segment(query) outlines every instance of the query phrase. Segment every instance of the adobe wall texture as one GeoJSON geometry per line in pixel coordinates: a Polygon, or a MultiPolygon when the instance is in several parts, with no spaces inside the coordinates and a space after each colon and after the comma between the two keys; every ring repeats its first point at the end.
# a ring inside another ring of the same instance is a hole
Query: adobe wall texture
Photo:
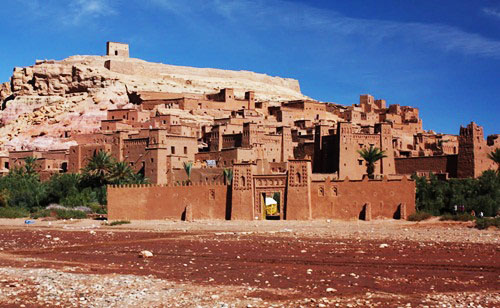
{"type": "Polygon", "coordinates": [[[395,158],[396,172],[398,174],[413,175],[411,174],[422,172],[431,172],[435,174],[442,173],[448,173],[450,177],[457,177],[457,155],[445,155],[443,156],[413,157],[407,158],[395,158]]]}
{"type": "Polygon", "coordinates": [[[405,219],[410,215],[415,212],[415,182],[407,180],[405,177],[401,180],[394,181],[385,179],[376,181],[365,179],[361,181],[330,181],[329,179],[319,182],[312,182],[311,187],[311,197],[312,219],[333,219],[352,220],[363,219],[368,220],[378,218],[398,218],[405,219]],[[371,209],[371,217],[365,219],[362,212],[365,207],[371,209]],[[401,205],[405,208],[400,210],[401,205]]]}
{"type": "MultiPolygon", "coordinates": [[[[201,220],[205,219],[224,220],[248,220],[259,219],[255,206],[254,193],[259,191],[254,187],[249,165],[241,165],[237,168],[233,182],[233,187],[220,184],[198,184],[187,186],[142,185],[108,186],[108,220],[159,220],[163,219],[178,220],[201,220]]],[[[324,181],[312,181],[306,176],[310,169],[310,165],[297,161],[288,179],[285,199],[285,213],[280,217],[289,220],[330,219],[348,220],[386,218],[405,219],[415,211],[415,182],[405,179],[393,181],[387,179],[376,181],[365,179],[361,181],[332,181],[328,178],[324,181]]]]}
{"type": "Polygon", "coordinates": [[[222,220],[226,218],[226,207],[228,192],[228,186],[220,184],[212,184],[208,185],[173,186],[139,185],[131,185],[118,187],[112,186],[108,186],[108,220],[160,220],[164,219],[179,220],[184,219],[188,220],[195,219],[215,219],[222,220]]]}

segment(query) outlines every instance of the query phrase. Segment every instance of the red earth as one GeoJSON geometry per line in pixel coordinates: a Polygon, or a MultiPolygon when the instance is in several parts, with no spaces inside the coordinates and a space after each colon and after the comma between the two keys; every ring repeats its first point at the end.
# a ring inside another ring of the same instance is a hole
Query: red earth
{"type": "Polygon", "coordinates": [[[246,296],[258,297],[267,302],[286,304],[301,302],[306,299],[341,297],[363,298],[369,292],[376,299],[380,294],[380,301],[393,304],[408,303],[412,305],[422,304],[424,295],[437,293],[478,292],[493,294],[498,298],[500,273],[499,246],[493,243],[439,242],[346,238],[335,238],[288,232],[263,233],[247,232],[209,232],[201,230],[149,232],[134,230],[117,230],[73,231],[39,228],[11,228],[5,227],[0,230],[0,267],[52,268],[62,270],[72,267],[72,273],[93,274],[129,274],[143,276],[149,275],[170,281],[202,286],[237,287],[252,287],[246,296]],[[152,251],[154,256],[150,258],[138,258],[139,253],[144,250],[152,251]],[[403,302],[397,296],[403,296],[403,302]]]}

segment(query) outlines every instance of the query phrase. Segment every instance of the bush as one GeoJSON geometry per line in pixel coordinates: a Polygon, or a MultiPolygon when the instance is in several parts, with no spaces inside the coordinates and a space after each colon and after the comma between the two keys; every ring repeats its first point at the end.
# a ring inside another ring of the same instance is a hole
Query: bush
{"type": "Polygon", "coordinates": [[[424,211],[436,215],[440,215],[453,212],[455,206],[464,205],[466,213],[473,210],[477,213],[483,212],[485,216],[495,216],[500,207],[500,174],[488,169],[479,178],[475,179],[470,178],[466,179],[451,179],[447,181],[439,180],[436,176],[431,174],[429,178],[415,176],[411,177],[416,181],[417,190],[416,195],[416,207],[418,211],[424,211]]]}
{"type": "Polygon", "coordinates": [[[66,210],[56,210],[56,217],[59,219],[84,219],[88,216],[87,215],[85,212],[76,210],[68,209],[66,210]]]}
{"type": "Polygon", "coordinates": [[[113,226],[125,224],[129,224],[132,222],[125,220],[122,220],[118,221],[114,221],[106,225],[113,226]]]}
{"type": "Polygon", "coordinates": [[[31,216],[32,218],[37,219],[44,217],[50,217],[52,212],[53,211],[45,209],[41,209],[32,213],[31,216]]]}
{"type": "Polygon", "coordinates": [[[408,216],[408,221],[421,221],[426,220],[432,217],[433,216],[429,213],[424,211],[419,211],[421,212],[416,212],[408,216]]]}
{"type": "Polygon", "coordinates": [[[24,208],[29,210],[46,205],[47,194],[46,191],[46,185],[39,180],[38,176],[32,175],[17,171],[12,171],[4,177],[0,178],[0,191],[8,191],[8,196],[4,197],[10,207],[17,207],[24,208]]]}
{"type": "Polygon", "coordinates": [[[18,218],[29,217],[29,211],[25,210],[24,208],[6,207],[0,207],[0,217],[3,218],[18,218]]]}
{"type": "Polygon", "coordinates": [[[474,226],[478,229],[486,229],[491,226],[496,226],[494,227],[500,228],[500,217],[497,217],[493,218],[480,218],[476,220],[476,225],[474,226]]]}
{"type": "Polygon", "coordinates": [[[107,211],[106,206],[101,205],[98,203],[93,203],[89,205],[90,208],[93,213],[102,214],[107,214],[107,211]]]}
{"type": "Polygon", "coordinates": [[[70,209],[62,209],[58,208],[54,209],[44,209],[37,211],[31,216],[36,219],[43,217],[54,217],[58,219],[83,219],[87,217],[86,213],[82,211],[70,209]]]}
{"type": "Polygon", "coordinates": [[[467,213],[463,213],[455,215],[451,214],[447,213],[449,214],[445,214],[440,217],[440,221],[472,221],[476,219],[476,217],[471,215],[467,213]]]}

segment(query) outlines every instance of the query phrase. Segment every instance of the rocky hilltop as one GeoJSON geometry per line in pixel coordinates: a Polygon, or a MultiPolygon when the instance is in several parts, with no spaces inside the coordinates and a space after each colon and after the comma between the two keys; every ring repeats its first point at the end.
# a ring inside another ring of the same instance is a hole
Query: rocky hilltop
{"type": "MultiPolygon", "coordinates": [[[[36,61],[35,65],[21,68],[15,67],[10,83],[0,84],[0,100],[1,104],[0,119],[0,154],[7,154],[8,150],[51,149],[65,149],[76,143],[67,136],[82,133],[92,133],[99,129],[101,120],[106,118],[106,111],[129,104],[128,93],[135,91],[153,91],[177,93],[195,93],[204,94],[213,93],[223,88],[234,88],[236,97],[243,97],[245,91],[255,91],[256,100],[274,102],[306,98],[300,91],[299,81],[292,79],[275,77],[247,71],[233,71],[217,69],[187,67],[148,62],[139,59],[117,56],[73,56],[60,61],[50,60],[36,61]]],[[[195,118],[197,115],[185,115],[195,118]]],[[[206,121],[206,117],[200,120],[206,121]]]]}

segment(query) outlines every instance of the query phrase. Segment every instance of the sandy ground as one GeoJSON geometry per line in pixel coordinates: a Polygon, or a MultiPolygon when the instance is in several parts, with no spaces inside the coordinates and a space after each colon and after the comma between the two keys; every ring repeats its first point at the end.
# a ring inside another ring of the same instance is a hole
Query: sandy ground
{"type": "Polygon", "coordinates": [[[500,307],[500,264],[499,251],[500,231],[493,229],[480,231],[465,223],[430,221],[418,223],[390,220],[366,222],[316,221],[298,222],[276,221],[244,222],[207,221],[191,222],[149,221],[111,227],[92,220],[54,221],[39,221],[27,226],[22,219],[0,219],[0,306],[5,307],[491,307],[500,307]],[[139,253],[145,249],[153,253],[152,258],[140,258],[139,253]]]}

